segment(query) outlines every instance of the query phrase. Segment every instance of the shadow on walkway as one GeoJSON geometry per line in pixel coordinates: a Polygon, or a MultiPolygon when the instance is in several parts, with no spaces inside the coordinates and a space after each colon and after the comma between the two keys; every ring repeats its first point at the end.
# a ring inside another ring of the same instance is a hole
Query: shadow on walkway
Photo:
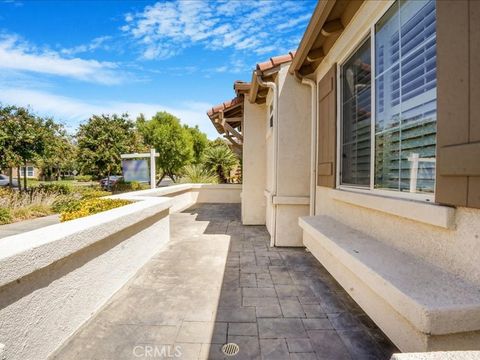
{"type": "Polygon", "coordinates": [[[240,221],[240,206],[236,204],[198,204],[181,213],[171,214],[171,239],[166,248],[157,254],[84,326],[51,358],[58,359],[217,359],[355,359],[389,359],[391,354],[398,351],[360,308],[353,301],[311,254],[300,248],[269,248],[269,234],[264,226],[243,226],[240,221]],[[239,345],[237,356],[228,357],[222,353],[221,348],[228,341],[239,345]]]}

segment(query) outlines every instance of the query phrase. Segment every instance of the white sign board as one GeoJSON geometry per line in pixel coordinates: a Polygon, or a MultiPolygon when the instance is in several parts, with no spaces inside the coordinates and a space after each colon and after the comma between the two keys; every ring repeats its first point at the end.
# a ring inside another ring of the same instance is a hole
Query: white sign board
{"type": "Polygon", "coordinates": [[[148,183],[150,180],[150,175],[148,163],[148,160],[142,159],[144,160],[134,159],[123,159],[122,162],[123,177],[126,182],[136,181],[139,182],[143,182],[148,183]]]}

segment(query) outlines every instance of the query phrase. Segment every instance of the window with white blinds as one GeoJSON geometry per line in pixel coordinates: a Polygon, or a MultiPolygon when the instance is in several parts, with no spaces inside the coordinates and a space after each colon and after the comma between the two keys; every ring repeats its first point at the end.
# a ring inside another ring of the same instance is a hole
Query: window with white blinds
{"type": "Polygon", "coordinates": [[[409,0],[411,1],[397,1],[375,26],[375,137],[375,188],[414,192],[433,192],[435,175],[436,115],[436,50],[435,21],[435,1],[409,0]]]}
{"type": "Polygon", "coordinates": [[[368,187],[372,189],[394,190],[418,193],[433,193],[435,176],[436,124],[436,55],[435,0],[397,0],[374,26],[369,37],[341,66],[341,105],[340,184],[368,187]],[[369,70],[373,64],[374,74],[369,70]],[[374,54],[374,59],[370,59],[370,54],[374,54]],[[370,109],[374,106],[373,115],[370,109]],[[371,164],[375,167],[372,173],[371,164]]]}
{"type": "Polygon", "coordinates": [[[367,39],[342,66],[341,70],[342,88],[341,102],[342,126],[341,173],[341,178],[342,184],[348,185],[365,186],[369,186],[370,182],[371,136],[371,50],[370,39],[367,39]]]}

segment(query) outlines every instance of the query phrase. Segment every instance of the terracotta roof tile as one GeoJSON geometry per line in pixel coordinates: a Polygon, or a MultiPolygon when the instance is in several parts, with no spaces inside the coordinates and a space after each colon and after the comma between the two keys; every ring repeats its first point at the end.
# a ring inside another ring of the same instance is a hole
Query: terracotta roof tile
{"type": "Polygon", "coordinates": [[[236,97],[221,104],[216,105],[206,113],[210,117],[221,111],[224,111],[235,105],[236,105],[242,102],[242,98],[237,96],[238,97],[236,97]]]}
{"type": "Polygon", "coordinates": [[[295,51],[291,52],[288,53],[288,54],[272,57],[268,61],[260,63],[257,64],[257,70],[263,72],[285,63],[292,61],[295,55],[295,51]]]}

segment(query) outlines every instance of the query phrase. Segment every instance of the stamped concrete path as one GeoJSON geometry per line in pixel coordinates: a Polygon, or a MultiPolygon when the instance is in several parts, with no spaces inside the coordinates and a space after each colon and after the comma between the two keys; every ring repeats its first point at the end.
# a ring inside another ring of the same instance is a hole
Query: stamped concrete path
{"type": "Polygon", "coordinates": [[[205,204],[195,206],[182,213],[171,215],[172,238],[167,248],[153,257],[125,287],[120,290],[98,314],[64,345],[53,358],[58,359],[176,359],[309,359],[389,359],[392,353],[398,351],[311,254],[302,249],[282,248],[268,248],[269,236],[264,226],[241,226],[239,205],[205,204]],[[221,346],[227,342],[237,343],[240,349],[237,355],[227,358],[221,351],[221,346]]]}

